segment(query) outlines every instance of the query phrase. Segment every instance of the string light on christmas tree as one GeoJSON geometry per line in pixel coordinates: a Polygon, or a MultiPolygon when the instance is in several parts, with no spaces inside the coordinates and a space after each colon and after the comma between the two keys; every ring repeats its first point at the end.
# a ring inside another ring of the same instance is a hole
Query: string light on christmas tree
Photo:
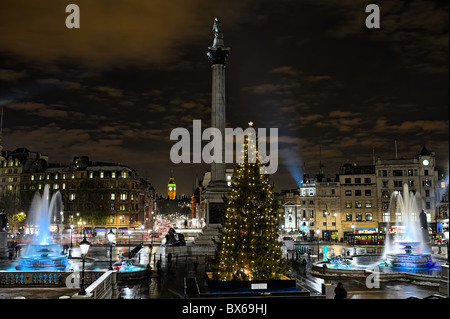
{"type": "MultiPolygon", "coordinates": [[[[217,280],[259,280],[278,279],[288,271],[288,265],[282,261],[281,244],[276,237],[278,215],[276,211],[276,206],[273,195],[273,185],[268,175],[260,173],[261,162],[256,145],[257,137],[252,134],[247,134],[244,139],[243,149],[240,163],[236,164],[234,172],[233,181],[225,199],[226,210],[216,256],[216,261],[212,266],[213,278],[217,280]],[[230,251],[227,247],[234,247],[230,251]]],[[[255,124],[249,121],[249,127],[255,124]]]]}

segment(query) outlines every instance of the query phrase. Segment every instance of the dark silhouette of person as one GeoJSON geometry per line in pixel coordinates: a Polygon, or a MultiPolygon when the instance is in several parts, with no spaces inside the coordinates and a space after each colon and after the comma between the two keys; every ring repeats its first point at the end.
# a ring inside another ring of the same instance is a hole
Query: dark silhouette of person
{"type": "Polygon", "coordinates": [[[335,295],[334,299],[346,299],[347,295],[347,292],[344,287],[342,283],[340,281],[337,285],[337,287],[335,289],[335,295]]]}

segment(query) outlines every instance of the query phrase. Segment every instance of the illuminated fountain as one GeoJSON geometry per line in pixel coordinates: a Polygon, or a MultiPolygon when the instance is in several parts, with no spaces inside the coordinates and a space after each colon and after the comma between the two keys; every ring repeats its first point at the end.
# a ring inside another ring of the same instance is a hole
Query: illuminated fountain
{"type": "Polygon", "coordinates": [[[34,243],[28,246],[24,255],[19,258],[19,263],[16,269],[21,270],[63,270],[67,267],[68,261],[68,255],[60,253],[60,245],[51,243],[51,235],[49,229],[52,215],[59,213],[62,209],[61,193],[57,192],[50,198],[49,185],[46,185],[42,197],[37,191],[34,197],[30,209],[30,213],[28,223],[35,226],[35,233],[38,228],[38,235],[34,243]]]}
{"type": "MultiPolygon", "coordinates": [[[[432,261],[431,254],[428,247],[428,233],[425,213],[420,209],[421,197],[410,192],[406,183],[403,188],[403,195],[399,192],[394,192],[391,197],[390,209],[396,211],[396,227],[403,226],[404,233],[397,233],[393,241],[387,234],[382,256],[375,254],[358,254],[355,248],[355,254],[348,258],[335,255],[328,260],[319,261],[312,264],[310,273],[317,277],[326,278],[367,278],[371,275],[376,276],[379,280],[386,281],[402,279],[417,284],[424,282],[428,285],[439,286],[441,279],[442,269],[440,265],[432,261]]],[[[367,249],[362,247],[358,249],[367,249]]]]}
{"type": "Polygon", "coordinates": [[[394,192],[391,197],[391,208],[393,207],[392,203],[395,201],[397,226],[399,225],[399,216],[406,232],[397,235],[393,243],[387,235],[385,250],[383,257],[388,265],[395,268],[430,268],[436,265],[431,259],[431,255],[427,250],[427,234],[426,217],[423,211],[419,214],[419,205],[420,197],[409,191],[408,185],[404,183],[403,190],[403,195],[398,192],[394,192]]]}

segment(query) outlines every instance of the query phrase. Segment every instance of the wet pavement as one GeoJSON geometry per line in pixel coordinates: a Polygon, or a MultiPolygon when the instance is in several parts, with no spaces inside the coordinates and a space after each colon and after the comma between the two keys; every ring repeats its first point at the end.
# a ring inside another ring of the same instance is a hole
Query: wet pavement
{"type": "MultiPolygon", "coordinates": [[[[301,266],[292,268],[292,275],[306,288],[311,292],[311,295],[321,295],[322,291],[322,284],[327,283],[336,284],[341,281],[348,293],[348,299],[405,299],[411,297],[424,298],[439,293],[439,288],[432,286],[421,286],[402,281],[384,282],[380,282],[379,287],[369,288],[366,284],[365,279],[351,279],[327,280],[315,277],[308,272],[311,267],[311,263],[316,260],[310,260],[305,267],[301,266]]],[[[170,299],[185,298],[184,293],[184,278],[190,278],[203,276],[206,266],[204,257],[187,257],[180,257],[177,262],[173,256],[171,266],[162,257],[162,273],[158,275],[154,273],[149,284],[135,284],[120,287],[121,298],[128,299],[148,299],[159,298],[170,299]],[[198,266],[195,266],[198,260],[198,266]]],[[[145,250],[144,259],[148,257],[148,249],[145,250]]],[[[152,258],[152,266],[155,270],[153,256],[152,258]]],[[[160,259],[157,255],[156,260],[160,259]]]]}

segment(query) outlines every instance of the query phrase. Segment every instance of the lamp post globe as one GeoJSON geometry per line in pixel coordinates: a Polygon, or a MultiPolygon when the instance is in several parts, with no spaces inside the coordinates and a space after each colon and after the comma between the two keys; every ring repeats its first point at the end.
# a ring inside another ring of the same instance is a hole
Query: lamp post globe
{"type": "Polygon", "coordinates": [[[113,270],[112,263],[112,248],[114,244],[115,239],[115,235],[111,228],[111,230],[108,232],[107,237],[110,244],[110,261],[108,270],[113,270]]]}
{"type": "Polygon", "coordinates": [[[80,243],[79,242],[82,258],[82,268],[81,285],[80,290],[78,294],[81,295],[86,295],[85,286],[85,258],[88,252],[90,246],[90,242],[86,240],[86,234],[84,234],[83,242],[82,240],[80,243]]]}

